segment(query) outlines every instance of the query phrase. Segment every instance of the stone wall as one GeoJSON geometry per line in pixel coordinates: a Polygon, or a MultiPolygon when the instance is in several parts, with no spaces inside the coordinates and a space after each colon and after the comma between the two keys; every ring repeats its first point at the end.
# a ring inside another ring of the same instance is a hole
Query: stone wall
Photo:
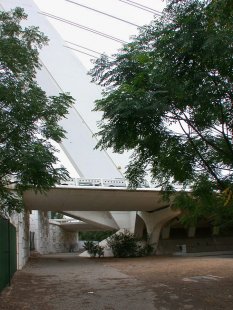
{"type": "Polygon", "coordinates": [[[76,232],[72,232],[64,231],[63,229],[56,225],[50,224],[49,227],[49,253],[68,252],[68,251],[77,249],[78,245],[78,233],[76,232]]]}
{"type": "Polygon", "coordinates": [[[19,214],[15,212],[10,218],[11,223],[16,227],[16,235],[17,241],[16,239],[17,249],[17,269],[20,270],[23,268],[26,263],[28,259],[30,254],[29,237],[29,211],[25,211],[19,214]]]}
{"type": "Polygon", "coordinates": [[[50,215],[49,212],[33,211],[30,217],[30,231],[35,233],[35,237],[34,241],[35,245],[35,250],[41,254],[57,253],[68,252],[72,247],[72,249],[77,246],[78,238],[78,232],[71,232],[63,230],[59,225],[50,224],[49,219],[50,215]]]}

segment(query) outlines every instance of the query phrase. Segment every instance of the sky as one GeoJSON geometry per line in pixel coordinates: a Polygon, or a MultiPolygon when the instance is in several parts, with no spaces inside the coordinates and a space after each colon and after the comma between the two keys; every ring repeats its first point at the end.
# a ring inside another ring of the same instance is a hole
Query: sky
{"type": "MultiPolygon", "coordinates": [[[[132,5],[132,4],[137,5],[137,3],[161,12],[165,5],[166,0],[95,0],[34,0],[41,11],[61,18],[92,29],[96,31],[101,32],[109,36],[128,42],[131,36],[138,34],[138,27],[131,24],[134,24],[140,26],[147,24],[156,16],[152,13],[141,9],[132,5]],[[100,11],[132,23],[130,24],[102,14],[95,11],[100,11]]],[[[109,55],[116,53],[121,47],[122,43],[115,41],[82,29],[57,20],[53,18],[47,18],[60,34],[66,42],[65,45],[82,51],[92,55],[98,56],[98,54],[88,50],[89,49],[101,53],[105,53],[109,55]],[[72,42],[72,44],[67,42],[72,42]],[[78,44],[78,46],[73,44],[78,44]]],[[[92,65],[91,61],[92,57],[79,52],[73,51],[88,70],[92,65]]]]}

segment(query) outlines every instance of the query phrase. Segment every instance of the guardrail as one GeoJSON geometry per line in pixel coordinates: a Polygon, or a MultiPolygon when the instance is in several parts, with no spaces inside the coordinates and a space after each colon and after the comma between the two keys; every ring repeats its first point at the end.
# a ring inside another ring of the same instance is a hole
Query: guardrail
{"type": "MultiPolygon", "coordinates": [[[[128,183],[125,179],[121,178],[110,179],[96,178],[71,178],[61,182],[59,185],[74,186],[82,187],[83,186],[105,187],[119,187],[124,188],[128,187],[128,183]]],[[[148,188],[152,187],[149,183],[148,181],[145,181],[140,184],[139,184],[138,188],[148,188]]]]}
{"type": "Polygon", "coordinates": [[[65,218],[63,219],[49,219],[49,223],[54,224],[71,224],[82,223],[84,222],[76,219],[69,218],[65,218]]]}

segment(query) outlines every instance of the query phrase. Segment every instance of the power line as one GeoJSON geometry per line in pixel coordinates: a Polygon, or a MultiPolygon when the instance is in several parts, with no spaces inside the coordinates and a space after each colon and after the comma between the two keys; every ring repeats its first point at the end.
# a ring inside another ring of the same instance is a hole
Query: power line
{"type": "Polygon", "coordinates": [[[94,50],[88,48],[75,43],[69,41],[65,41],[65,42],[76,46],[82,48],[91,52],[93,52],[99,55],[101,55],[101,53],[94,50]]]}
{"type": "Polygon", "coordinates": [[[78,52],[89,56],[93,58],[96,58],[97,60],[98,57],[94,55],[88,53],[77,49],[75,48],[74,48],[64,45],[64,47],[65,47],[78,52]]]}
{"type": "Polygon", "coordinates": [[[78,6],[80,6],[93,11],[98,13],[112,18],[120,21],[124,22],[133,26],[140,27],[140,26],[136,24],[126,20],[120,18],[115,16],[93,8],[87,6],[76,2],[74,1],[68,0],[64,0],[70,3],[74,4],[78,6]]]}
{"type": "Polygon", "coordinates": [[[140,9],[148,11],[155,14],[159,15],[163,14],[159,11],[154,9],[141,4],[137,2],[135,2],[131,0],[120,0],[120,1],[128,4],[129,5],[130,5],[140,8],[140,9]]]}
{"type": "Polygon", "coordinates": [[[88,27],[82,25],[68,20],[62,18],[55,15],[40,11],[39,14],[43,15],[48,17],[59,21],[79,28],[93,33],[98,35],[123,44],[128,43],[125,41],[120,39],[104,33],[88,27]]]}
{"type": "Polygon", "coordinates": [[[156,13],[161,15],[162,13],[159,11],[152,8],[139,3],[131,0],[126,0],[127,2],[141,6],[143,8],[149,9],[150,10],[156,13]]]}
{"type": "Polygon", "coordinates": [[[161,16],[162,13],[159,11],[155,10],[151,8],[138,3],[133,1],[127,0],[118,0],[124,3],[135,7],[148,12],[153,14],[161,16]]]}
{"type": "MultiPolygon", "coordinates": [[[[73,42],[68,41],[64,41],[67,43],[81,48],[91,52],[95,53],[99,55],[102,55],[103,53],[98,52],[89,48],[83,46],[73,42]]],[[[66,46],[64,47],[70,48],[76,50],[76,49],[73,48],[68,46],[66,46]]],[[[109,56],[107,57],[113,59],[114,59],[113,57],[109,56]]],[[[96,58],[99,58],[95,56],[89,55],[96,58]]],[[[78,51],[82,52],[79,50],[76,51],[78,51]]]]}

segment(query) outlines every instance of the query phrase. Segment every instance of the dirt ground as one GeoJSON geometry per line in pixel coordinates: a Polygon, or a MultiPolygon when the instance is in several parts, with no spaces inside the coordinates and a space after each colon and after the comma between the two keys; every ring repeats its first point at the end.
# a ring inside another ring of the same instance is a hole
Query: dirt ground
{"type": "Polygon", "coordinates": [[[71,310],[81,310],[85,309],[92,310],[160,310],[193,309],[197,310],[206,309],[233,309],[233,257],[228,256],[200,257],[156,257],[121,259],[109,258],[94,259],[80,258],[74,252],[69,254],[49,255],[32,258],[23,270],[16,272],[11,287],[4,290],[0,296],[0,309],[17,310],[27,309],[38,310],[71,310]]]}

